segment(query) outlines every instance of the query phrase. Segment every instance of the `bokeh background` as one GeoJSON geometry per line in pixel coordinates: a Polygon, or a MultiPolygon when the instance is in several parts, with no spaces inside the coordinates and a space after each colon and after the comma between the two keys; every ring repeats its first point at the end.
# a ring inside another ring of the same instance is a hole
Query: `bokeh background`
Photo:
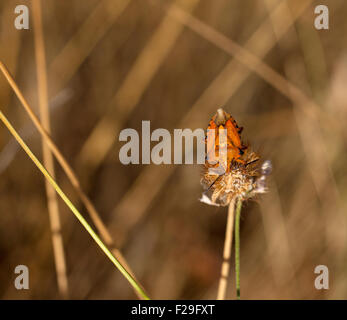
{"type": "MultiPolygon", "coordinates": [[[[347,244],[346,240],[347,177],[346,173],[347,65],[347,3],[343,0],[312,1],[308,0],[178,0],[174,1],[148,0],[44,0],[41,15],[30,1],[1,0],[0,5],[0,60],[7,66],[34,112],[39,115],[39,96],[44,97],[44,88],[37,83],[45,53],[51,133],[53,139],[76,173],[83,189],[93,203],[116,246],[120,249],[132,270],[153,299],[215,299],[217,290],[222,259],[227,209],[208,206],[198,202],[202,189],[199,183],[201,167],[197,165],[122,165],[117,157],[122,143],[117,140],[122,128],[141,130],[141,120],[151,120],[151,129],[205,128],[216,109],[222,106],[244,127],[243,138],[274,164],[268,194],[243,204],[241,227],[241,298],[246,299],[347,299],[347,244]],[[30,12],[30,30],[15,30],[13,22],[16,16],[14,9],[17,4],[26,4],[30,12]],[[314,7],[323,3],[329,7],[329,30],[315,30],[314,25],[314,7]],[[316,265],[327,265],[330,277],[329,290],[315,290],[316,265]],[[35,28],[41,16],[43,27],[43,49],[39,47],[40,35],[35,28]]],[[[0,125],[0,299],[59,299],[63,297],[58,287],[44,178],[27,156],[17,145],[5,127],[0,125]],[[13,285],[15,265],[28,265],[30,273],[30,290],[17,291],[13,285]]],[[[75,299],[135,299],[136,295],[127,282],[96,245],[62,201],[58,199],[66,272],[59,278],[68,282],[68,297],[75,299]]],[[[37,156],[42,160],[42,139],[2,74],[0,78],[0,107],[37,156]]],[[[84,205],[59,164],[55,163],[55,173],[58,183],[85,217],[93,224],[84,205]]],[[[233,258],[227,298],[235,298],[234,263],[233,258]]]]}

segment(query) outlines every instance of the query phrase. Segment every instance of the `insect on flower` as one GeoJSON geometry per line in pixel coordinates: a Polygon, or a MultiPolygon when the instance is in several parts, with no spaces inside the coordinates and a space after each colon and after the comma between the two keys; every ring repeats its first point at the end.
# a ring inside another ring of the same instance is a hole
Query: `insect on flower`
{"type": "Polygon", "coordinates": [[[251,150],[249,145],[242,143],[241,135],[243,128],[238,126],[236,122],[232,116],[220,108],[212,118],[209,123],[206,136],[207,156],[204,167],[201,183],[205,190],[200,201],[211,205],[222,206],[227,206],[234,199],[238,198],[242,200],[248,199],[253,197],[257,194],[266,192],[266,176],[271,173],[272,166],[269,160],[260,165],[260,156],[251,150]]]}

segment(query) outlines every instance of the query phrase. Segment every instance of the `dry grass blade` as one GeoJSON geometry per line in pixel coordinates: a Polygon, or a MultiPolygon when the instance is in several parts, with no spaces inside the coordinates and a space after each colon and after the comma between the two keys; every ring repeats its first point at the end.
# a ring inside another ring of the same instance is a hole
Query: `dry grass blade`
{"type": "Polygon", "coordinates": [[[79,196],[82,202],[85,206],[92,220],[105,243],[110,247],[115,256],[125,267],[131,275],[135,278],[126,261],[120,251],[116,248],[111,235],[101,219],[95,207],[82,189],[79,181],[75,173],[51,138],[47,131],[42,126],[38,118],[34,113],[18,87],[16,83],[3,63],[0,60],[0,69],[17,96],[26,111],[45,141],[63,169],[79,196]]]}
{"type": "MultiPolygon", "coordinates": [[[[50,134],[50,117],[48,103],[47,75],[46,70],[46,60],[43,29],[42,23],[41,0],[32,1],[34,28],[35,51],[37,72],[38,90],[40,116],[42,121],[42,125],[50,134]]],[[[45,183],[49,214],[55,263],[59,293],[64,299],[68,298],[68,281],[66,271],[66,262],[63,243],[60,218],[57,195],[52,186],[51,186],[46,179],[45,183]]],[[[47,145],[44,141],[42,141],[43,159],[44,166],[55,180],[55,172],[53,158],[52,154],[47,145]]]]}
{"type": "MultiPolygon", "coordinates": [[[[0,43],[2,44],[6,43],[6,45],[0,45],[0,58],[6,61],[9,68],[14,74],[17,70],[18,66],[18,60],[21,48],[21,40],[23,33],[18,31],[16,28],[9,28],[9,26],[13,24],[13,10],[14,6],[12,1],[6,2],[2,2],[3,6],[1,11],[0,22],[0,43]]],[[[10,87],[1,84],[0,85],[0,100],[5,106],[8,105],[10,98],[10,87]]]]}

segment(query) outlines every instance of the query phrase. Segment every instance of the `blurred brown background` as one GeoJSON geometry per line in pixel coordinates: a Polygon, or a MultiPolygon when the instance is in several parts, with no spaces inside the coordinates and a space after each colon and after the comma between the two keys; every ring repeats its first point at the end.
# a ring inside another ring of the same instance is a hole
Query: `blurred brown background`
{"type": "MultiPolygon", "coordinates": [[[[120,130],[125,128],[141,129],[141,120],[151,120],[151,130],[158,128],[205,128],[216,109],[222,106],[244,127],[243,138],[274,164],[268,194],[243,205],[241,228],[241,299],[347,299],[346,209],[347,205],[346,145],[347,93],[347,4],[345,0],[303,1],[295,0],[179,0],[173,1],[141,0],[46,0],[42,2],[43,37],[47,63],[48,98],[53,140],[76,172],[85,191],[97,209],[115,243],[150,296],[157,299],[215,299],[217,290],[222,256],[227,209],[208,206],[198,202],[202,189],[199,183],[201,168],[197,165],[122,165],[118,160],[120,130]],[[314,267],[322,264],[329,267],[331,289],[318,291],[314,286],[314,267]],[[329,7],[329,30],[315,30],[314,25],[314,7],[323,3],[329,7]]],[[[0,299],[53,299],[61,297],[57,284],[44,178],[27,156],[17,145],[5,127],[0,125],[0,299]],[[30,273],[30,290],[17,291],[14,287],[14,267],[20,264],[28,265],[30,273]]],[[[70,299],[132,299],[136,297],[128,283],[100,250],[63,202],[58,199],[70,299]]],[[[39,115],[38,85],[34,29],[35,15],[31,1],[2,0],[0,4],[0,58],[10,71],[35,113],[39,115]],[[13,24],[16,15],[13,9],[19,4],[28,5],[30,12],[30,30],[16,30],[13,24]]],[[[41,137],[1,73],[0,80],[0,107],[38,157],[42,159],[41,137]]],[[[55,163],[56,179],[71,200],[91,223],[87,211],[59,165],[55,163]]],[[[232,267],[227,298],[235,298],[234,267],[232,267]]]]}

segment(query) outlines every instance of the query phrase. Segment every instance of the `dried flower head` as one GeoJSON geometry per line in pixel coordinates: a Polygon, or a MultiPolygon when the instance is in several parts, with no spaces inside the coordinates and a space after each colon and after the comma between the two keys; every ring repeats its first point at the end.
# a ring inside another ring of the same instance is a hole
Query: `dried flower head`
{"type": "Polygon", "coordinates": [[[227,206],[232,200],[237,198],[243,200],[251,198],[258,194],[266,192],[266,178],[271,172],[272,167],[269,159],[260,166],[260,156],[256,153],[250,150],[250,147],[242,143],[241,136],[242,128],[239,128],[234,119],[222,109],[218,109],[216,114],[211,120],[208,127],[208,131],[206,139],[207,147],[207,158],[204,167],[204,171],[201,179],[201,183],[205,190],[200,201],[210,205],[223,206],[227,206]],[[221,137],[224,132],[225,138],[223,143],[221,137]]]}

